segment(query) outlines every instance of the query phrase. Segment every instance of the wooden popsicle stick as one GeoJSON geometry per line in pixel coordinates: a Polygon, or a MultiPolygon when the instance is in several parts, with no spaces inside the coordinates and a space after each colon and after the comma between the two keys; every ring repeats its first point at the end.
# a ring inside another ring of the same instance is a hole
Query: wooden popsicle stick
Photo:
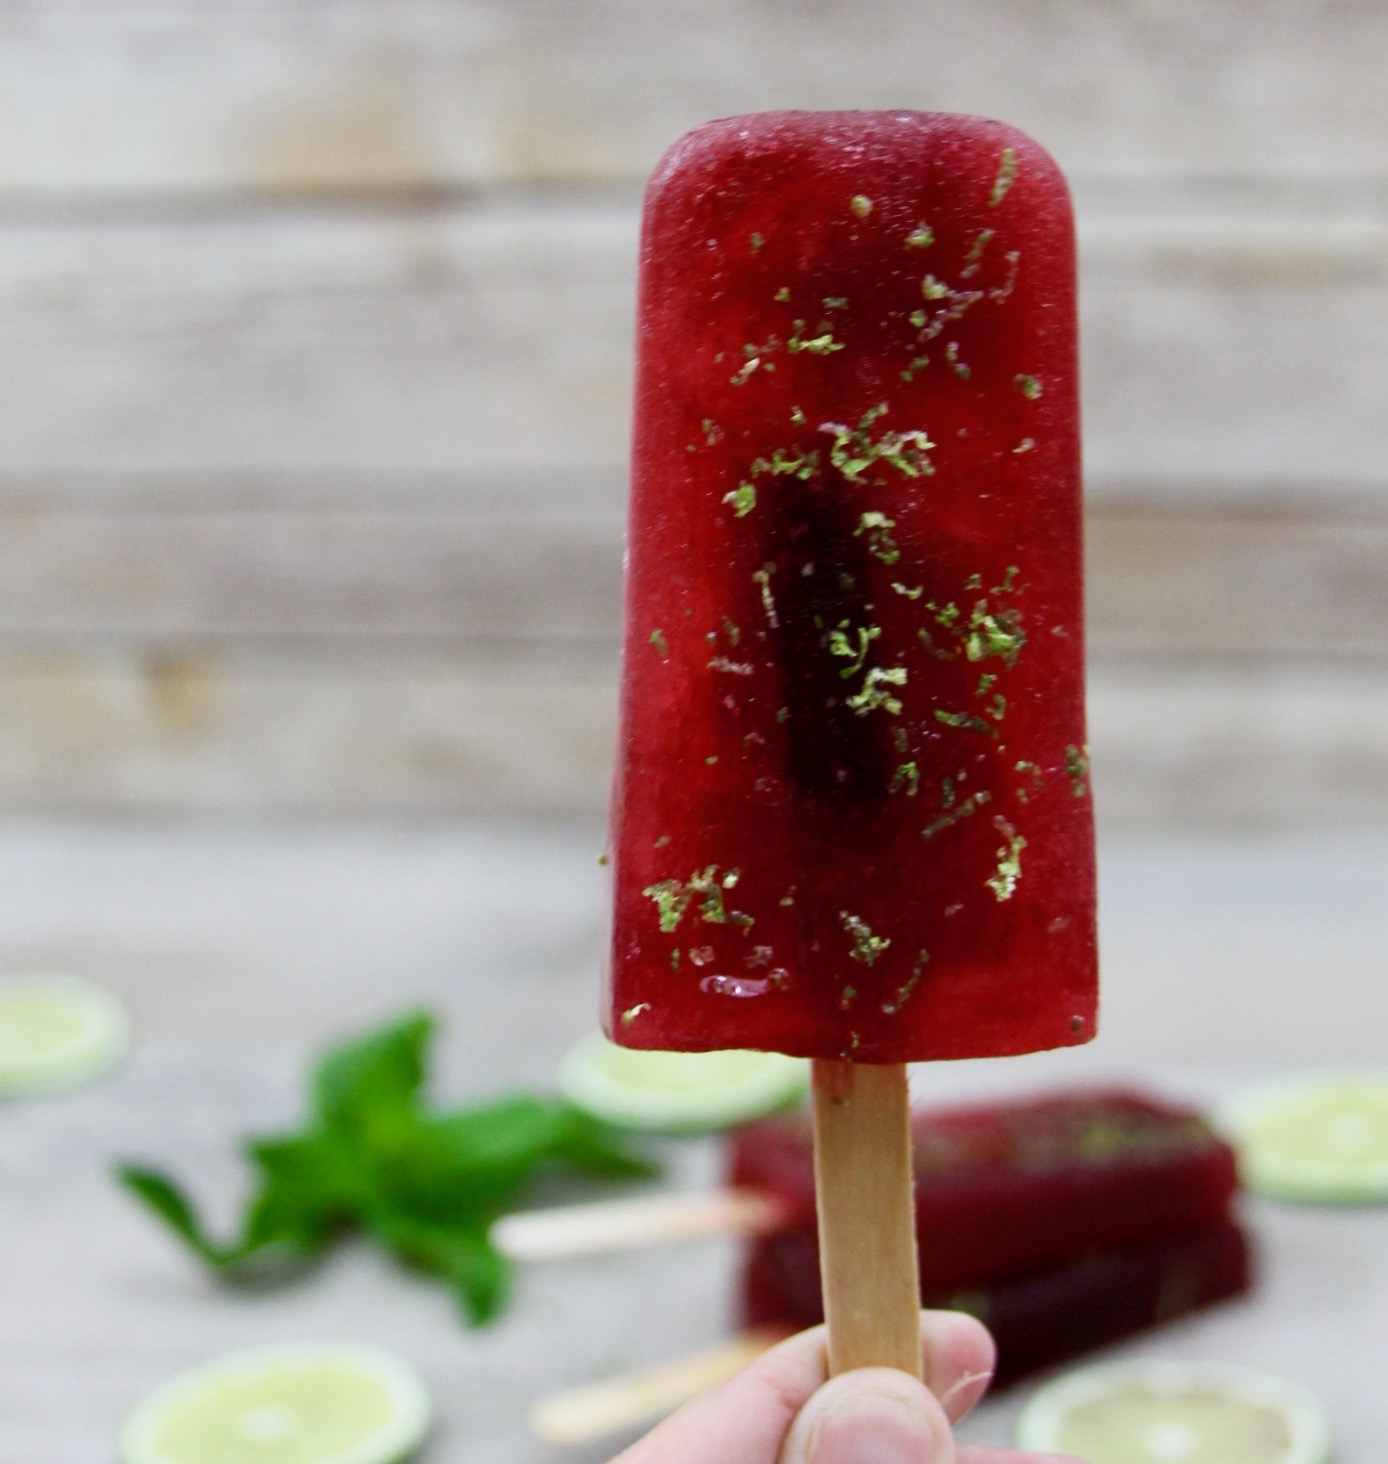
{"type": "Polygon", "coordinates": [[[788,1218],[788,1206],[775,1196],[751,1189],[722,1189],[708,1193],[675,1193],[519,1212],[500,1218],[491,1229],[491,1240],[510,1260],[530,1262],[574,1257],[713,1236],[749,1236],[770,1233],[788,1218]]]}
{"type": "Polygon", "coordinates": [[[749,1331],[714,1347],[655,1368],[627,1374],[560,1392],[540,1401],[531,1409],[528,1420],[531,1431],[548,1444],[573,1445],[653,1422],[694,1397],[730,1377],[788,1334],[785,1328],[764,1328],[749,1331]]]}
{"type": "Polygon", "coordinates": [[[921,1377],[920,1309],[907,1074],[904,1065],[878,1065],[819,1059],[813,1063],[815,1165],[821,1269],[831,1375],[865,1366],[887,1366],[921,1377]]]}

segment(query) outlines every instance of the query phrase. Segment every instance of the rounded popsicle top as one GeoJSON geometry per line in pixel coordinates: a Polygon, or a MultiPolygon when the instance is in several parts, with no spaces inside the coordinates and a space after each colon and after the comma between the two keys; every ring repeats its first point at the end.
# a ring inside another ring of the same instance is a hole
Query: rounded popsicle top
{"type": "Polygon", "coordinates": [[[1004,124],[942,114],[789,112],[711,122],[676,144],[651,180],[643,226],[621,753],[613,803],[615,897],[609,1030],[624,1045],[692,1049],[743,1046],[874,1061],[999,1054],[1087,1040],[1094,1032],[1093,856],[1083,715],[1078,422],[1073,225],[1065,182],[1044,150],[1004,124]]]}

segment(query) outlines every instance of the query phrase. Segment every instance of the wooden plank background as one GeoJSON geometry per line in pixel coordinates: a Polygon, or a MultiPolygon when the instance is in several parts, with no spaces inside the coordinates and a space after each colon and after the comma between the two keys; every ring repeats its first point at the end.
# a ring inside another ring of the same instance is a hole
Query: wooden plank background
{"type": "Polygon", "coordinates": [[[34,0],[0,10],[0,810],[264,812],[596,812],[611,754],[635,241],[641,179],[678,132],[709,116],[776,106],[934,106],[1007,116],[1049,144],[1073,178],[1081,226],[1096,779],[1105,816],[1116,823],[1372,823],[1388,817],[1388,217],[1388,6],[1376,0],[1231,1],[862,0],[786,7],[767,0],[395,0],[390,7],[347,1],[34,0]]]}

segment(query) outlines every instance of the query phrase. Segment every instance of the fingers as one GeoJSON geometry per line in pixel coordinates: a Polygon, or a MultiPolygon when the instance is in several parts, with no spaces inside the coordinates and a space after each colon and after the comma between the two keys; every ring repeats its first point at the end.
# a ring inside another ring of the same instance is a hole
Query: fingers
{"type": "Polygon", "coordinates": [[[1011,1449],[999,1449],[975,1445],[958,1445],[955,1464],[1085,1464],[1082,1460],[1067,1455],[1043,1454],[1011,1449]]]}
{"type": "Polygon", "coordinates": [[[879,1368],[854,1370],[837,1376],[816,1392],[794,1420],[778,1464],[954,1464],[955,1452],[950,1424],[937,1398],[923,1385],[903,1372],[879,1368]]]}
{"type": "MultiPolygon", "coordinates": [[[[770,1350],[733,1379],[688,1404],[612,1464],[724,1464],[731,1458],[743,1464],[776,1464],[794,1419],[828,1379],[823,1326],[793,1336],[770,1350]]],[[[930,1311],[921,1316],[924,1388],[903,1374],[884,1369],[870,1371],[912,1385],[903,1396],[896,1381],[883,1407],[899,1406],[904,1395],[930,1430],[941,1420],[957,1421],[977,1402],[990,1380],[995,1355],[991,1337],[981,1324],[962,1313],[930,1311]]],[[[954,1457],[939,1455],[942,1464],[954,1457]]]]}
{"type": "Polygon", "coordinates": [[[956,1422],[967,1414],[983,1395],[990,1383],[996,1360],[996,1349],[992,1337],[982,1323],[964,1313],[947,1311],[927,1311],[922,1313],[922,1348],[924,1383],[939,1400],[950,1422],[956,1422]]]}

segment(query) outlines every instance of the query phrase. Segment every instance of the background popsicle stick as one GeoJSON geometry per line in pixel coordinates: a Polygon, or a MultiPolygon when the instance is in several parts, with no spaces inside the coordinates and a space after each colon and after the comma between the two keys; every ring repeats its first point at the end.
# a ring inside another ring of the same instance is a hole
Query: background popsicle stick
{"type": "Polygon", "coordinates": [[[745,1332],[713,1347],[656,1368],[570,1389],[541,1400],[531,1411],[528,1422],[533,1433],[549,1444],[574,1445],[652,1422],[733,1375],[786,1335],[786,1330],[768,1327],[745,1332]]]}
{"type": "Polygon", "coordinates": [[[786,1219],[787,1207],[778,1197],[753,1190],[722,1189],[707,1193],[678,1193],[535,1210],[506,1215],[492,1227],[491,1240],[514,1261],[540,1261],[575,1257],[714,1236],[752,1236],[771,1232],[786,1219]]]}
{"type": "Polygon", "coordinates": [[[908,1085],[905,1065],[856,1064],[833,1059],[813,1062],[815,1166],[822,1279],[830,1375],[865,1366],[890,1366],[919,1377],[921,1373],[918,1270],[914,1218],[908,1085]]]}

